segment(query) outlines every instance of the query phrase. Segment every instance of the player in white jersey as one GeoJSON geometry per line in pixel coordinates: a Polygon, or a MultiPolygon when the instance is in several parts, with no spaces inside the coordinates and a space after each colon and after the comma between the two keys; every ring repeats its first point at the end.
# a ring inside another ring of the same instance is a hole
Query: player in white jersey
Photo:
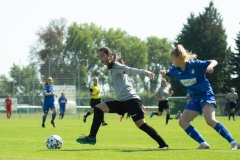
{"type": "Polygon", "coordinates": [[[144,115],[145,109],[142,105],[140,98],[135,91],[129,79],[128,75],[133,75],[140,74],[152,78],[154,77],[154,73],[145,70],[133,68],[124,65],[123,60],[116,55],[112,53],[111,49],[107,47],[103,47],[97,51],[99,60],[108,67],[108,72],[111,86],[113,87],[116,95],[117,100],[113,101],[104,102],[97,104],[94,110],[94,116],[93,121],[89,135],[84,137],[79,137],[76,141],[83,144],[96,144],[96,136],[102,120],[103,114],[105,112],[113,113],[117,113],[121,115],[127,112],[130,114],[136,126],[140,129],[145,132],[158,143],[160,149],[168,149],[168,146],[162,138],[156,131],[156,130],[147,124],[144,115]]]}
{"type": "Polygon", "coordinates": [[[228,99],[230,106],[230,110],[229,119],[229,121],[231,116],[232,116],[234,121],[235,121],[235,119],[234,115],[235,109],[237,102],[238,98],[238,94],[235,92],[235,88],[232,87],[231,90],[231,94],[230,92],[227,96],[227,101],[228,99]]]}
{"type": "Polygon", "coordinates": [[[168,98],[172,96],[175,93],[172,91],[169,92],[169,89],[167,85],[167,81],[164,79],[162,79],[160,88],[157,91],[155,95],[159,100],[158,105],[158,112],[152,111],[151,115],[150,116],[151,119],[154,115],[160,116],[162,115],[164,108],[166,112],[166,123],[164,124],[168,125],[168,120],[173,118],[170,118],[170,108],[168,102],[168,98]]]}
{"type": "Polygon", "coordinates": [[[187,91],[190,95],[191,99],[185,108],[182,116],[179,121],[179,125],[183,128],[188,135],[201,145],[196,149],[210,149],[209,145],[203,138],[197,130],[197,129],[193,127],[190,123],[193,119],[203,112],[206,123],[214,129],[224,138],[231,144],[231,150],[239,149],[240,145],[234,140],[230,133],[225,126],[216,120],[215,113],[215,108],[217,107],[214,94],[212,90],[211,86],[208,80],[206,79],[205,72],[212,74],[217,63],[217,60],[209,60],[203,61],[196,59],[196,54],[193,54],[186,51],[182,45],[178,45],[170,51],[170,58],[173,64],[171,66],[167,71],[163,70],[159,71],[163,78],[171,77],[175,78],[181,82],[181,84],[185,86],[187,91]]]}

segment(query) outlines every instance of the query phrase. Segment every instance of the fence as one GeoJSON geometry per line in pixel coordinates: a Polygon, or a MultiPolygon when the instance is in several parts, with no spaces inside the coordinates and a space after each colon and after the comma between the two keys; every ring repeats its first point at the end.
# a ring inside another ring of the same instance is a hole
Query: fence
{"type": "MultiPolygon", "coordinates": [[[[18,109],[13,111],[13,114],[15,114],[15,117],[21,118],[29,114],[37,114],[42,115],[42,105],[36,106],[34,106],[26,104],[18,104],[17,108],[18,109]]],[[[170,97],[169,102],[169,103],[171,110],[171,114],[176,114],[178,110],[183,111],[187,103],[187,101],[185,97],[170,97]]],[[[216,110],[216,114],[219,115],[228,115],[229,112],[230,114],[229,104],[230,103],[226,102],[225,95],[217,95],[216,98],[216,100],[218,107],[216,110]]],[[[79,118],[80,118],[80,116],[84,114],[88,111],[89,111],[90,107],[89,105],[79,105],[77,106],[76,107],[76,112],[74,112],[74,113],[67,109],[66,114],[70,114],[75,115],[79,118]]],[[[155,105],[153,105],[149,106],[143,103],[149,114],[150,112],[154,110],[156,111],[158,107],[157,108],[158,103],[157,104],[157,98],[156,101],[155,105]]],[[[84,98],[80,98],[81,103],[89,104],[90,100],[90,97],[82,97],[84,98]]],[[[239,102],[236,107],[236,111],[235,113],[239,115],[240,102],[239,102]]],[[[1,115],[5,114],[5,110],[0,110],[1,115]]],[[[103,97],[103,101],[105,101],[110,100],[105,97],[103,97]]],[[[147,100],[142,99],[142,102],[147,101],[147,100]]],[[[75,100],[78,101],[78,99],[75,100]]],[[[5,116],[0,116],[3,117],[5,116]]]]}

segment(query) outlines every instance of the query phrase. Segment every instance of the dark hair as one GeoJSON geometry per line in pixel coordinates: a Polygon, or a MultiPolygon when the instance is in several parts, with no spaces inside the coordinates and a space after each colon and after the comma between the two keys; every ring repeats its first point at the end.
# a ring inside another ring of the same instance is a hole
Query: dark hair
{"type": "Polygon", "coordinates": [[[121,63],[122,65],[126,65],[125,64],[122,58],[120,58],[117,54],[113,54],[110,48],[106,47],[103,47],[97,50],[99,51],[96,52],[102,52],[108,55],[110,55],[111,59],[110,57],[110,64],[108,65],[108,69],[111,69],[114,63],[117,62],[121,63]]]}

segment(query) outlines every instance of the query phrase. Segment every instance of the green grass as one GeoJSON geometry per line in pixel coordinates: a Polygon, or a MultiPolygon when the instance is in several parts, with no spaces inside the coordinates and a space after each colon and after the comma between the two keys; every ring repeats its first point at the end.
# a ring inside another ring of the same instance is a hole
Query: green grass
{"type": "MultiPolygon", "coordinates": [[[[170,150],[157,150],[158,144],[143,132],[136,127],[132,120],[119,122],[119,116],[116,114],[105,114],[105,118],[108,123],[108,126],[100,127],[97,137],[97,143],[94,145],[84,145],[76,143],[76,138],[82,134],[88,135],[92,121],[91,116],[88,116],[87,123],[83,123],[82,118],[80,120],[77,115],[66,115],[64,120],[60,121],[57,117],[55,121],[57,128],[52,127],[49,116],[46,122],[46,128],[41,127],[42,114],[22,115],[20,120],[19,115],[14,114],[11,120],[7,120],[5,114],[0,114],[0,159],[7,160],[40,160],[44,159],[49,160],[73,160],[77,159],[92,160],[98,159],[99,160],[146,160],[163,159],[185,160],[192,159],[196,160],[217,159],[238,159],[240,154],[240,150],[230,151],[230,144],[224,139],[214,130],[206,124],[204,118],[201,116],[197,117],[192,123],[200,132],[205,139],[211,146],[211,150],[196,150],[198,144],[187,135],[179,126],[177,120],[170,120],[169,125],[165,126],[165,116],[149,118],[149,114],[145,116],[148,124],[155,128],[170,146],[170,150]],[[63,138],[63,147],[59,150],[47,150],[45,143],[47,138],[55,133],[63,138]]],[[[236,121],[228,121],[226,117],[217,117],[217,119],[225,125],[238,142],[239,140],[240,142],[239,125],[240,118],[238,116],[236,121]]]]}

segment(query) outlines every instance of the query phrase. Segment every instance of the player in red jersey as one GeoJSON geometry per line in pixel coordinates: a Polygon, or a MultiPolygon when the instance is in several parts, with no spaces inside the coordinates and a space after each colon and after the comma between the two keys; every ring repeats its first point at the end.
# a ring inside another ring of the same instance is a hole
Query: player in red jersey
{"type": "Polygon", "coordinates": [[[6,111],[7,117],[7,119],[10,119],[12,112],[12,105],[13,105],[11,97],[10,99],[10,94],[7,94],[7,98],[5,99],[5,103],[4,103],[6,111]]]}

